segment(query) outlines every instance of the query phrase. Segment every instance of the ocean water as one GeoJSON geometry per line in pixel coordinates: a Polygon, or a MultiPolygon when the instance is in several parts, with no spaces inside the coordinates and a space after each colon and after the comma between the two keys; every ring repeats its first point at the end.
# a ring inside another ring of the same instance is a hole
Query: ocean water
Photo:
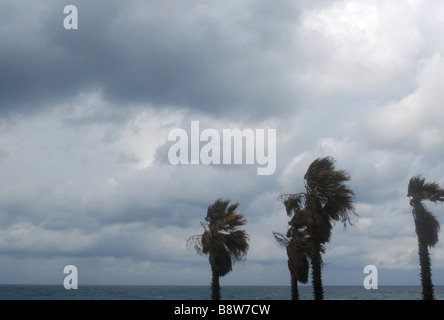
{"type": "MultiPolygon", "coordinates": [[[[206,300],[210,299],[210,286],[170,286],[130,285],[79,285],[77,290],[67,290],[61,285],[0,285],[0,300],[206,300]]],[[[376,289],[367,290],[362,286],[324,286],[325,300],[421,300],[421,286],[383,286],[376,289]]],[[[231,300],[289,300],[291,295],[289,286],[223,286],[221,291],[222,299],[231,300]]],[[[308,286],[299,286],[300,300],[313,300],[312,288],[308,286]]],[[[444,286],[435,286],[435,299],[444,300],[444,286]]]]}

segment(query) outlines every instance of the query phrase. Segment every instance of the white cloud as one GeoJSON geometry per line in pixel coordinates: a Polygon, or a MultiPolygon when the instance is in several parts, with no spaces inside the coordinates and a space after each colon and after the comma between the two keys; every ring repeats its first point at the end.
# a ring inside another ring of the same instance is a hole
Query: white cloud
{"type": "MultiPolygon", "coordinates": [[[[288,190],[295,186],[295,182],[294,176],[298,176],[302,177],[305,173],[303,168],[306,167],[306,169],[310,161],[308,151],[294,157],[283,170],[279,178],[279,181],[284,189],[288,190]]],[[[300,186],[304,186],[300,183],[299,184],[300,186]]],[[[292,192],[295,193],[297,192],[292,192]]]]}
{"type": "Polygon", "coordinates": [[[441,76],[444,69],[444,57],[439,53],[429,59],[423,60],[420,64],[420,70],[417,77],[417,81],[418,85],[416,90],[399,101],[394,101],[387,105],[376,108],[368,114],[364,123],[368,129],[369,133],[369,139],[378,145],[411,150],[414,151],[426,152],[436,150],[436,146],[443,142],[444,132],[441,125],[444,120],[444,113],[441,105],[444,83],[441,76]]]}
{"type": "Polygon", "coordinates": [[[178,127],[182,117],[179,115],[160,114],[153,111],[146,111],[137,115],[122,128],[120,129],[117,140],[113,144],[113,148],[117,154],[121,154],[130,159],[134,159],[136,169],[143,169],[152,166],[157,149],[164,144],[164,139],[168,134],[171,129],[178,127]]]}
{"type": "Polygon", "coordinates": [[[360,251],[361,250],[357,248],[352,246],[336,246],[328,250],[327,260],[329,258],[336,258],[340,257],[349,256],[355,254],[355,253],[360,251]]]}
{"type": "Polygon", "coordinates": [[[395,237],[388,239],[373,239],[368,241],[368,247],[367,258],[373,265],[387,269],[407,269],[414,270],[418,269],[417,240],[415,237],[395,237]]]}
{"type": "Polygon", "coordinates": [[[325,138],[318,139],[318,145],[321,150],[323,154],[329,155],[337,159],[345,159],[349,157],[352,152],[354,153],[354,148],[353,143],[349,138],[345,138],[340,141],[330,137],[325,138]]]}
{"type": "Polygon", "coordinates": [[[389,2],[383,1],[336,1],[320,9],[309,10],[304,13],[300,27],[298,40],[303,40],[302,45],[307,54],[304,71],[296,76],[298,83],[309,91],[313,98],[320,96],[368,94],[378,92],[387,94],[389,85],[396,92],[400,86],[408,85],[408,77],[411,73],[412,64],[422,45],[421,33],[417,25],[417,18],[414,10],[402,1],[389,2]]]}

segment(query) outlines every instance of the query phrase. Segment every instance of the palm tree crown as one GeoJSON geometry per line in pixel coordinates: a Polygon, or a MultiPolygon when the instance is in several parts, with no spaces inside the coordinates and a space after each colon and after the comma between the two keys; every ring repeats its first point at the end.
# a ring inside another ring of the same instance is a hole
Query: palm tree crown
{"type": "Polygon", "coordinates": [[[345,227],[350,221],[350,217],[349,213],[355,214],[352,198],[355,193],[344,183],[351,180],[346,170],[335,170],[335,160],[330,157],[315,159],[309,167],[304,177],[306,181],[306,187],[308,195],[315,200],[313,209],[323,213],[331,220],[337,221],[341,220],[345,227]]]}

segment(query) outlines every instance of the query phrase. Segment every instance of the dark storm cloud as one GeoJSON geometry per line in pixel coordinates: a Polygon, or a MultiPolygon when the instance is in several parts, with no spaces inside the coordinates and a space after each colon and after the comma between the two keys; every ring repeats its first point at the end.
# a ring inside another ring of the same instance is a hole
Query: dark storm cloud
{"type": "Polygon", "coordinates": [[[228,13],[215,13],[201,1],[173,2],[112,1],[102,2],[77,1],[79,16],[79,30],[67,30],[63,29],[63,3],[51,2],[45,10],[35,10],[35,18],[31,21],[26,20],[31,15],[30,10],[38,5],[28,2],[28,6],[15,6],[5,2],[0,6],[10,14],[15,22],[11,32],[3,31],[0,35],[2,46],[0,50],[0,112],[5,113],[12,111],[26,112],[72,98],[83,92],[100,90],[107,101],[114,105],[149,104],[162,108],[166,106],[196,110],[200,112],[219,115],[232,114],[256,118],[292,108],[296,106],[296,94],[288,74],[294,58],[285,46],[290,41],[287,24],[296,23],[296,9],[288,3],[278,7],[254,1],[242,8],[245,13],[233,16],[235,10],[227,3],[228,13]]]}

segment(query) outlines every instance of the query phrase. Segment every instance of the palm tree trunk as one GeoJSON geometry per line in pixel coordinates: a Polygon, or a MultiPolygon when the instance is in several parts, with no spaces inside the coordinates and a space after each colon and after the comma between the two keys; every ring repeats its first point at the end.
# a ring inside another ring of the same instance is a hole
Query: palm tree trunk
{"type": "Polygon", "coordinates": [[[221,290],[219,282],[219,275],[217,275],[213,270],[212,272],[212,276],[211,291],[212,289],[211,298],[213,300],[220,300],[221,296],[220,290],[221,292],[221,290]]]}
{"type": "Polygon", "coordinates": [[[434,300],[434,293],[433,286],[431,278],[431,262],[428,247],[418,236],[418,251],[420,263],[421,275],[422,292],[423,300],[434,300]]]}
{"type": "Polygon", "coordinates": [[[299,300],[298,285],[296,277],[292,276],[291,279],[291,296],[292,300],[299,300]]]}
{"type": "Polygon", "coordinates": [[[312,259],[312,281],[314,297],[315,300],[323,300],[324,296],[323,288],[322,283],[322,274],[321,276],[322,261],[321,252],[319,243],[315,243],[317,244],[314,244],[314,253],[312,259]]]}

